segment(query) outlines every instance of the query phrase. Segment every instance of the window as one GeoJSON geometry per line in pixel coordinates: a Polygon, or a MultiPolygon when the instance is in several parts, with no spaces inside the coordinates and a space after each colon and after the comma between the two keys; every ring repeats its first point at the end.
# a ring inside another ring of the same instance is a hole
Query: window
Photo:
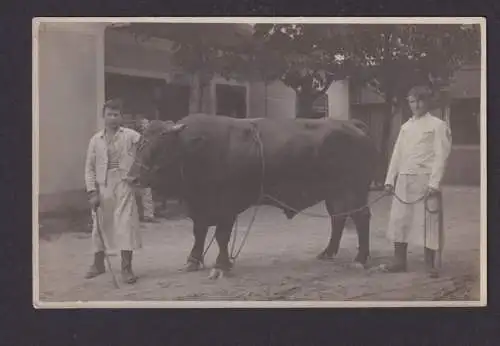
{"type": "Polygon", "coordinates": [[[454,145],[480,145],[480,139],[479,117],[480,113],[480,98],[470,98],[468,99],[461,99],[453,100],[450,109],[450,124],[452,135],[452,140],[454,145]]]}
{"type": "Polygon", "coordinates": [[[247,118],[246,86],[239,86],[223,84],[216,84],[215,88],[216,98],[216,115],[223,115],[236,118],[247,118]]]}
{"type": "Polygon", "coordinates": [[[176,121],[188,115],[189,111],[190,86],[182,84],[167,84],[164,79],[132,76],[112,73],[106,73],[106,99],[118,97],[123,99],[124,103],[124,113],[129,114],[141,114],[150,119],[170,120],[176,121]]]}

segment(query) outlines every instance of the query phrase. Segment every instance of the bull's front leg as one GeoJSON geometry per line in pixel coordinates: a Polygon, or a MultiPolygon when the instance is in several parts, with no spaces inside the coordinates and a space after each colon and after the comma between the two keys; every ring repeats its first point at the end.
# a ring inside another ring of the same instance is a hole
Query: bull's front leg
{"type": "Polygon", "coordinates": [[[210,275],[210,278],[216,279],[222,276],[223,274],[228,272],[232,269],[233,265],[229,257],[228,248],[233,226],[235,221],[235,217],[231,217],[218,223],[216,228],[215,235],[219,248],[219,254],[216,260],[215,265],[210,275]]]}
{"type": "Polygon", "coordinates": [[[194,220],[193,225],[194,244],[187,261],[186,271],[196,271],[200,269],[203,263],[203,255],[205,244],[206,237],[208,230],[208,225],[205,223],[198,220],[194,220]]]}

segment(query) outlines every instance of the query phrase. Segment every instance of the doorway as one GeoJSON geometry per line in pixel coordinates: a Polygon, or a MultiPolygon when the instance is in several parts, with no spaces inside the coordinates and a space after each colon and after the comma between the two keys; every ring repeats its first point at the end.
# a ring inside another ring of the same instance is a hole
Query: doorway
{"type": "Polygon", "coordinates": [[[222,84],[215,84],[216,106],[216,115],[222,115],[237,118],[247,118],[247,103],[246,96],[247,90],[245,86],[241,86],[222,84]]]}

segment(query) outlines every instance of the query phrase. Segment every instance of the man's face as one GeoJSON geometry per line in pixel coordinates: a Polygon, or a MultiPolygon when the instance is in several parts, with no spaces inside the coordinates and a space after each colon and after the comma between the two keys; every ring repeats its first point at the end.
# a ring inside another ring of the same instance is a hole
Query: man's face
{"type": "Polygon", "coordinates": [[[415,116],[419,116],[423,115],[427,111],[426,106],[424,101],[420,100],[419,100],[414,96],[409,96],[408,99],[409,105],[412,112],[415,116]]]}
{"type": "Polygon", "coordinates": [[[106,108],[104,111],[104,122],[107,127],[114,128],[118,128],[122,123],[123,119],[120,110],[110,108],[106,108]]]}

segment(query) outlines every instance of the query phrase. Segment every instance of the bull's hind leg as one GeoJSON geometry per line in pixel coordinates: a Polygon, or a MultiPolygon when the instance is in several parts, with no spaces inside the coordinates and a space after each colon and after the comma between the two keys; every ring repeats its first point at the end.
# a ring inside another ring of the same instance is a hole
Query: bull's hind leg
{"type": "Polygon", "coordinates": [[[196,271],[200,269],[203,263],[203,255],[206,237],[208,230],[208,225],[202,222],[198,221],[194,221],[193,230],[194,240],[194,244],[190,254],[187,261],[186,271],[196,271]]]}
{"type": "MultiPolygon", "coordinates": [[[[342,235],[346,222],[347,216],[341,215],[343,216],[331,216],[331,233],[329,242],[325,250],[316,257],[321,260],[330,260],[334,258],[332,257],[338,253],[339,247],[342,235]]],[[[346,203],[339,199],[333,199],[329,200],[326,200],[326,205],[328,213],[331,215],[344,212],[346,203]]]]}
{"type": "Polygon", "coordinates": [[[226,219],[217,224],[215,236],[219,247],[219,254],[216,260],[215,265],[210,275],[210,278],[215,279],[219,277],[225,273],[231,270],[233,265],[230,260],[229,256],[228,247],[235,219],[234,216],[230,218],[226,219]]]}
{"type": "Polygon", "coordinates": [[[358,236],[358,245],[359,243],[358,252],[354,262],[359,263],[365,267],[366,266],[370,253],[370,246],[369,242],[370,234],[370,225],[371,213],[369,208],[366,208],[354,214],[353,214],[352,218],[355,224],[358,236]]]}

